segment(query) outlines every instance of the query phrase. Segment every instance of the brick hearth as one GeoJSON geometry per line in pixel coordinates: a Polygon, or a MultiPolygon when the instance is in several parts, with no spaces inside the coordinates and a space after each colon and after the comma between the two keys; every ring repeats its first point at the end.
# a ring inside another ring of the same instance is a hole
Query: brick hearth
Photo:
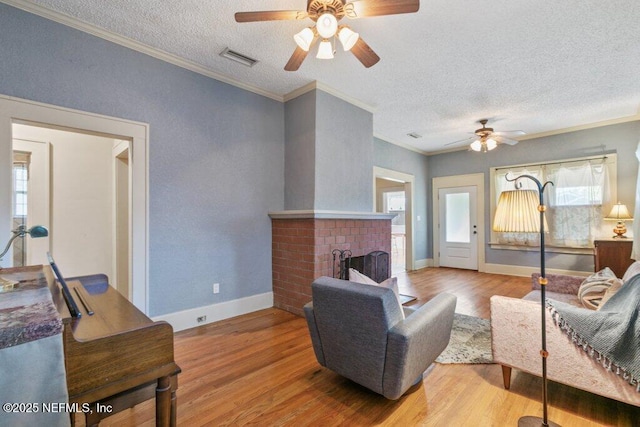
{"type": "Polygon", "coordinates": [[[330,214],[307,213],[302,215],[298,210],[292,212],[272,213],[272,261],[274,306],[298,315],[303,316],[303,306],[311,300],[311,284],[316,277],[333,275],[333,257],[331,253],[334,249],[350,250],[353,256],[360,256],[376,250],[391,252],[391,220],[394,215],[378,214],[336,214],[337,218],[329,218],[330,214]]]}

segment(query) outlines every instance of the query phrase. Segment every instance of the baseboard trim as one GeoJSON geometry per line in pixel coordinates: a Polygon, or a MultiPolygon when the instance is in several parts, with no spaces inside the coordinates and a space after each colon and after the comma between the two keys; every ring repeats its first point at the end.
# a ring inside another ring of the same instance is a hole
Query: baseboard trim
{"type": "Polygon", "coordinates": [[[416,270],[417,270],[429,267],[433,267],[434,263],[433,259],[422,259],[418,260],[415,260],[415,264],[414,265],[416,270]]]}
{"type": "MultiPolygon", "coordinates": [[[[485,272],[493,274],[503,274],[507,275],[527,277],[534,273],[539,273],[541,268],[537,267],[521,266],[497,264],[493,264],[485,263],[485,272]]],[[[594,272],[578,271],[546,268],[546,273],[551,274],[561,274],[586,277],[594,272]]]]}
{"type": "Polygon", "coordinates": [[[181,311],[164,315],[153,317],[152,320],[157,321],[165,321],[172,325],[174,332],[176,332],[207,324],[264,309],[273,307],[273,293],[270,292],[211,305],[181,311]],[[198,323],[197,319],[202,316],[206,316],[206,320],[198,323]]]}

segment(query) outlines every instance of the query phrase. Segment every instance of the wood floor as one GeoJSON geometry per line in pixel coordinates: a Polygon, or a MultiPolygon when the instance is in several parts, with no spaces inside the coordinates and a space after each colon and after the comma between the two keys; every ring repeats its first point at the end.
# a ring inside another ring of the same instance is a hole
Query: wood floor
{"type": "MultiPolygon", "coordinates": [[[[262,426],[448,426],[515,426],[522,415],[542,416],[539,378],[513,370],[511,391],[503,390],[501,371],[499,365],[432,365],[425,374],[423,383],[397,401],[389,401],[319,366],[315,359],[304,319],[276,309],[269,309],[181,332],[175,335],[176,360],[183,370],[179,378],[178,401],[178,425],[185,426],[257,425],[262,426]]],[[[451,292],[458,297],[456,312],[489,318],[489,297],[495,294],[521,297],[529,291],[530,279],[451,269],[424,269],[400,276],[401,292],[416,295],[420,305],[440,292],[451,292]]],[[[640,408],[624,404],[554,383],[549,383],[549,419],[563,426],[640,426],[640,408]]],[[[102,426],[154,426],[154,403],[150,401],[103,420],[102,426]]]]}

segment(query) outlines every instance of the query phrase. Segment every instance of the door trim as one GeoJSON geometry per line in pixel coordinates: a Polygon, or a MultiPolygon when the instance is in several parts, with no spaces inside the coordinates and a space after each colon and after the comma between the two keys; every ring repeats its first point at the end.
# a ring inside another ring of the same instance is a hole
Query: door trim
{"type": "Polygon", "coordinates": [[[442,177],[436,177],[432,179],[432,207],[433,221],[432,225],[433,247],[433,258],[435,267],[440,267],[440,239],[439,226],[440,222],[439,213],[440,209],[438,196],[440,189],[458,187],[477,186],[477,212],[476,224],[478,224],[477,248],[478,258],[478,272],[486,272],[485,255],[485,230],[486,226],[485,221],[485,173],[470,174],[442,177]]]}
{"type": "Polygon", "coordinates": [[[80,132],[88,132],[131,141],[132,183],[131,205],[132,215],[132,227],[131,231],[132,251],[131,255],[132,299],[133,304],[144,313],[148,313],[148,302],[149,298],[148,287],[148,168],[149,124],[86,112],[3,95],[0,95],[0,236],[10,235],[11,225],[11,179],[12,123],[38,124],[64,128],[80,132]]]}
{"type": "Polygon", "coordinates": [[[415,247],[415,227],[413,210],[415,205],[414,200],[415,177],[412,175],[385,168],[373,166],[373,212],[376,212],[377,203],[376,190],[376,178],[392,179],[404,184],[406,198],[405,215],[406,227],[405,232],[407,237],[405,252],[405,271],[411,271],[415,270],[415,257],[414,253],[415,247]],[[406,218],[410,219],[408,222],[406,218]]]}

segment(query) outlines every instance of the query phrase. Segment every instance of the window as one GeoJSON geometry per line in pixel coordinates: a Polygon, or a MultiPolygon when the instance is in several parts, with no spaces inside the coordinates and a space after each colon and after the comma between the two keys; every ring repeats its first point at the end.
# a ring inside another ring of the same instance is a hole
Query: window
{"type": "MultiPolygon", "coordinates": [[[[550,181],[554,184],[545,188],[544,201],[547,208],[546,217],[550,232],[545,235],[545,244],[562,248],[591,248],[595,238],[603,233],[603,219],[616,201],[616,154],[610,154],[604,157],[569,160],[544,164],[505,167],[492,170],[493,179],[492,192],[492,213],[502,191],[515,189],[515,183],[506,180],[507,175],[512,179],[523,174],[527,174],[533,176],[542,182],[550,181]]],[[[539,246],[539,233],[506,233],[492,232],[492,243],[501,245],[532,246],[539,246]]],[[[521,179],[523,189],[538,189],[532,180],[521,179]]]]}
{"type": "Polygon", "coordinates": [[[30,158],[29,153],[15,152],[14,154],[13,169],[13,177],[14,189],[13,193],[14,203],[13,202],[14,210],[13,214],[14,218],[24,218],[27,216],[28,196],[28,166],[30,158]]]}

